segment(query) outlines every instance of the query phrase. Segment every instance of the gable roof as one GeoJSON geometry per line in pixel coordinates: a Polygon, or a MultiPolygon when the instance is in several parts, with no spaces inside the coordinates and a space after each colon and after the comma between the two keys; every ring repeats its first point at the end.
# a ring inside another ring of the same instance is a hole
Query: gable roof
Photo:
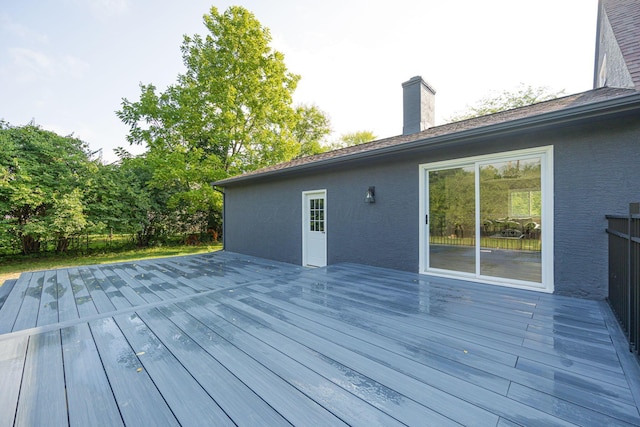
{"type": "Polygon", "coordinates": [[[265,177],[297,172],[341,162],[365,157],[376,156],[424,146],[428,146],[516,129],[546,125],[557,122],[564,122],[581,118],[597,116],[613,109],[640,108],[640,92],[630,89],[610,88],[604,87],[515,109],[438,126],[414,134],[391,137],[310,156],[303,157],[218,181],[212,184],[216,186],[226,186],[230,184],[244,182],[265,177]]]}
{"type": "Polygon", "coordinates": [[[636,89],[640,89],[640,40],[639,36],[640,20],[640,1],[636,0],[601,0],[606,14],[623,57],[636,89]]]}

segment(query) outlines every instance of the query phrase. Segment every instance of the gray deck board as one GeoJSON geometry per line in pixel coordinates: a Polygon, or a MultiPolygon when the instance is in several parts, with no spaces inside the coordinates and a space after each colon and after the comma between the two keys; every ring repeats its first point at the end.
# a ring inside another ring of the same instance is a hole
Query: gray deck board
{"type": "Polygon", "coordinates": [[[146,371],[135,353],[112,318],[104,319],[90,322],[91,331],[101,358],[102,363],[125,424],[135,426],[141,425],[178,426],[178,421],[156,387],[153,381],[146,371]]]}
{"type": "Polygon", "coordinates": [[[390,337],[386,337],[365,329],[358,328],[326,316],[314,316],[307,311],[299,309],[295,306],[285,304],[278,300],[259,297],[242,299],[243,303],[259,310],[273,311],[267,304],[289,312],[279,311],[279,318],[288,318],[288,322],[325,338],[334,340],[341,345],[352,350],[387,364],[400,367],[405,373],[412,372],[414,376],[428,376],[432,382],[439,382],[453,386],[462,385],[457,380],[471,383],[501,394],[506,394],[510,382],[471,365],[457,362],[455,356],[451,356],[451,350],[445,353],[446,357],[440,354],[421,352],[419,347],[409,345],[390,337]]]}
{"type": "Polygon", "coordinates": [[[78,427],[94,425],[117,426],[124,425],[115,399],[91,334],[88,324],[83,323],[61,330],[65,377],[68,405],[69,425],[78,427]],[[95,402],[101,402],[97,406],[95,402]]]}
{"type": "Polygon", "coordinates": [[[18,402],[15,421],[15,426],[59,426],[67,424],[67,407],[63,367],[60,331],[53,331],[30,336],[18,402]]]}
{"type": "MultiPolygon", "coordinates": [[[[367,422],[371,425],[398,425],[392,418],[376,412],[370,405],[313,371],[304,366],[295,355],[284,354],[277,349],[256,338],[249,331],[245,330],[246,325],[239,325],[242,319],[236,317],[230,324],[229,319],[221,318],[213,306],[202,306],[214,312],[207,312],[192,304],[188,310],[194,313],[199,320],[224,340],[227,351],[242,352],[270,371],[275,376],[282,378],[288,384],[273,389],[273,393],[280,393],[285,396],[301,392],[329,408],[331,413],[351,426],[364,413],[367,417],[367,422]],[[364,406],[370,410],[363,411],[364,406]]],[[[241,366],[229,365],[236,373],[241,366]]],[[[187,302],[179,305],[186,306],[187,302]]]]}
{"type": "MultiPolygon", "coordinates": [[[[577,387],[576,394],[585,388],[590,392],[603,397],[610,397],[631,403],[632,397],[627,388],[593,380],[588,377],[575,375],[568,372],[522,358],[518,359],[516,368],[510,367],[485,358],[479,357],[472,351],[467,353],[431,342],[427,345],[421,346],[407,342],[405,334],[393,333],[385,336],[378,333],[371,334],[366,331],[381,331],[374,327],[376,320],[373,316],[365,323],[351,320],[345,317],[341,311],[335,310],[331,311],[325,307],[317,307],[312,313],[324,313],[325,319],[315,317],[311,319],[315,323],[337,327],[346,323],[352,327],[343,327],[339,329],[354,337],[361,338],[402,355],[434,367],[441,366],[453,375],[459,376],[466,371],[461,366],[469,366],[478,372],[478,381],[474,381],[472,376],[466,377],[468,381],[490,389],[490,378],[483,382],[480,373],[484,372],[485,377],[492,375],[514,381],[548,392],[553,392],[559,384],[569,387],[577,387]],[[532,364],[538,365],[539,369],[531,369],[532,364]]],[[[269,302],[280,307],[287,307],[282,298],[273,299],[269,302]]],[[[265,300],[260,295],[253,295],[257,299],[265,300]]]]}
{"type": "Polygon", "coordinates": [[[22,274],[15,283],[11,292],[7,297],[2,307],[0,307],[0,335],[12,331],[15,323],[16,318],[19,312],[25,297],[25,292],[31,279],[32,273],[28,272],[22,274]]]}
{"type": "Polygon", "coordinates": [[[72,268],[67,270],[69,277],[69,281],[72,289],[77,310],[80,317],[86,317],[97,314],[98,311],[92,298],[77,268],[72,268]]]}
{"type": "MultiPolygon", "coordinates": [[[[470,383],[465,383],[451,376],[437,375],[437,370],[430,370],[426,367],[410,369],[407,361],[390,365],[403,372],[412,371],[401,383],[397,382],[397,377],[388,371],[387,364],[373,363],[371,358],[353,352],[345,351],[345,346],[335,342],[335,333],[333,340],[322,338],[320,332],[311,333],[299,330],[292,323],[284,322],[275,315],[268,318],[267,322],[270,329],[278,330],[290,337],[361,373],[374,380],[404,394],[413,399],[426,405],[464,425],[495,425],[498,420],[497,414],[510,416],[518,422],[526,423],[532,419],[536,419],[548,425],[566,425],[555,418],[525,405],[521,405],[501,394],[484,390],[470,383]]],[[[240,302],[222,300],[238,309],[240,309],[240,302]]],[[[374,357],[378,357],[384,349],[380,349],[374,357]]],[[[259,316],[255,310],[250,311],[259,316]]]]}
{"type": "Polygon", "coordinates": [[[84,282],[86,288],[89,293],[90,297],[99,313],[111,312],[116,310],[116,307],[98,281],[87,267],[79,269],[80,276],[84,282]]]}
{"type": "MultiPolygon", "coordinates": [[[[320,398],[318,402],[308,397],[305,393],[324,393],[326,389],[316,381],[309,381],[309,377],[302,378],[306,381],[292,384],[285,378],[276,374],[258,361],[232,344],[234,337],[229,333],[222,331],[226,337],[216,334],[217,330],[212,329],[212,321],[216,320],[211,313],[204,313],[191,303],[180,304],[190,315],[196,314],[200,320],[194,322],[174,313],[167,313],[166,309],[161,310],[179,325],[193,339],[244,383],[252,389],[281,414],[293,425],[347,425],[321,405],[324,399],[320,398]],[[277,392],[289,389],[288,393],[277,392]],[[294,392],[291,387],[296,388],[294,392]]],[[[284,371],[289,375],[298,375],[299,371],[284,371]]],[[[332,394],[328,392],[326,399],[332,399],[332,394]]]]}
{"type": "MultiPolygon", "coordinates": [[[[617,381],[624,381],[619,365],[611,360],[601,360],[598,355],[584,354],[568,354],[562,350],[530,344],[530,348],[509,341],[502,334],[489,330],[478,330],[467,325],[441,319],[440,312],[441,308],[432,305],[427,312],[432,316],[426,316],[419,322],[412,318],[412,313],[408,314],[396,308],[388,308],[393,304],[386,304],[369,299],[364,292],[355,296],[345,297],[345,293],[353,294],[353,291],[342,292],[338,286],[326,291],[332,302],[337,299],[341,304],[343,308],[349,307],[349,311],[358,311],[359,315],[366,316],[374,310],[377,316],[385,318],[385,324],[401,325],[396,327],[402,331],[412,331],[419,335],[423,334],[433,339],[435,335],[440,342],[451,341],[447,338],[452,335],[476,346],[472,351],[489,353],[488,357],[507,357],[511,354],[513,363],[516,357],[543,358],[550,365],[560,367],[571,365],[571,369],[578,373],[588,375],[592,373],[599,375],[600,379],[607,378],[617,381]],[[488,341],[492,343],[491,348],[482,349],[488,341]],[[603,370],[593,370],[594,366],[603,370]]],[[[314,292],[308,291],[304,297],[312,296],[314,292]]],[[[471,314],[470,319],[475,318],[471,314]]]]}
{"type": "Polygon", "coordinates": [[[1,309],[9,294],[13,288],[13,287],[17,281],[17,279],[9,279],[4,281],[4,283],[0,284],[0,309],[1,309]]]}
{"type": "Polygon", "coordinates": [[[41,295],[37,321],[37,326],[46,325],[58,322],[58,284],[56,275],[56,271],[44,271],[42,293],[41,295]]]}
{"type": "MultiPolygon", "coordinates": [[[[210,354],[184,331],[156,309],[142,311],[139,316],[153,332],[208,393],[212,398],[234,422],[240,425],[256,425],[260,424],[272,426],[289,425],[286,419],[223,365],[210,354]]],[[[169,310],[174,318],[180,316],[188,322],[195,322],[195,319],[189,319],[185,312],[174,306],[170,306],[162,309],[169,310]]],[[[186,330],[193,329],[187,325],[186,330]]]]}
{"type": "Polygon", "coordinates": [[[27,425],[382,425],[481,425],[504,427],[550,425],[640,425],[640,364],[627,350],[622,333],[605,303],[433,277],[355,264],[344,264],[312,269],[226,252],[22,274],[1,297],[0,319],[0,426],[27,425]]]}
{"type": "MultiPolygon", "coordinates": [[[[259,323],[241,313],[235,312],[231,314],[234,324],[247,333],[239,345],[246,353],[266,361],[265,366],[292,384],[319,384],[314,387],[300,390],[317,399],[328,400],[327,392],[331,390],[331,401],[327,401],[339,417],[351,425],[360,422],[369,425],[399,425],[398,421],[412,425],[422,422],[440,425],[455,425],[452,420],[437,413],[391,389],[309,348],[277,332],[265,331],[259,323]],[[260,330],[260,339],[251,331],[260,330]],[[371,406],[379,409],[382,413],[377,413],[371,406]],[[320,389],[325,397],[317,394],[320,389]],[[344,384],[350,384],[348,388],[344,388],[344,384]],[[261,356],[269,354],[268,358],[261,356]]],[[[200,305],[212,313],[199,311],[198,317],[208,325],[221,325],[224,330],[226,308],[204,303],[200,305]]]]}
{"type": "Polygon", "coordinates": [[[142,364],[144,370],[148,372],[165,401],[181,425],[200,426],[230,426],[234,424],[223,411],[183,366],[136,315],[121,315],[114,318],[135,353],[142,364]]]}
{"type": "Polygon", "coordinates": [[[58,319],[61,322],[77,319],[79,315],[75,301],[68,270],[62,269],[57,271],[58,294],[57,297],[58,319]]]}
{"type": "Polygon", "coordinates": [[[127,283],[131,290],[137,294],[141,298],[148,303],[162,301],[162,298],[138,280],[135,277],[136,273],[133,267],[125,264],[126,265],[108,266],[102,269],[107,273],[104,274],[110,274],[111,280],[116,282],[119,279],[127,283]]]}
{"type": "Polygon", "coordinates": [[[44,272],[34,272],[31,276],[28,285],[24,291],[24,296],[12,330],[20,330],[30,328],[36,326],[39,313],[40,301],[42,293],[44,278],[44,272]]]}
{"type": "Polygon", "coordinates": [[[19,337],[5,341],[0,344],[0,378],[0,408],[3,408],[2,416],[0,416],[0,427],[13,426],[15,411],[17,405],[23,371],[25,364],[27,346],[29,337],[19,337]]]}

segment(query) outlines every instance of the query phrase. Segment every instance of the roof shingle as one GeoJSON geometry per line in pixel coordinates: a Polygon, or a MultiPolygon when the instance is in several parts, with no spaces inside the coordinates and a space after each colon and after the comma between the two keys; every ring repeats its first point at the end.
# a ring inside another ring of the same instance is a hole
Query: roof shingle
{"type": "Polygon", "coordinates": [[[640,89],[640,38],[639,34],[640,24],[640,0],[602,0],[605,11],[631,76],[636,89],[640,89]]]}
{"type": "Polygon", "coordinates": [[[432,138],[448,135],[453,135],[466,131],[471,131],[500,124],[519,121],[519,120],[567,110],[639,93],[632,89],[610,88],[604,87],[515,109],[433,127],[417,133],[391,137],[310,156],[300,158],[270,166],[215,182],[213,185],[223,186],[238,181],[244,181],[262,176],[275,174],[302,167],[312,167],[332,160],[347,159],[366,153],[372,153],[392,147],[402,149],[403,145],[423,140],[426,146],[432,138]]]}

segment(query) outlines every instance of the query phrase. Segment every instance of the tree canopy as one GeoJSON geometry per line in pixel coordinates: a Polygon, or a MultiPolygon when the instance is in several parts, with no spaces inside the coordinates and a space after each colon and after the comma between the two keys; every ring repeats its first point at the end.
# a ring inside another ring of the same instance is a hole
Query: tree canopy
{"type": "Polygon", "coordinates": [[[564,90],[554,91],[547,87],[537,87],[527,86],[520,84],[516,89],[503,91],[498,93],[493,93],[484,97],[471,106],[468,105],[465,111],[457,113],[447,120],[449,122],[459,121],[522,107],[549,100],[554,99],[564,94],[564,90]]]}
{"type": "Polygon", "coordinates": [[[221,210],[221,196],[212,189],[210,183],[219,179],[321,151],[320,141],[331,131],[329,122],[323,112],[314,106],[293,106],[292,96],[301,77],[287,70],[283,54],[270,48],[271,36],[250,11],[238,6],[233,6],[221,13],[214,7],[203,17],[207,35],[184,36],[181,50],[185,71],[162,93],[152,84],[141,84],[140,100],[134,101],[123,99],[121,108],[116,114],[129,128],[129,143],[146,145],[148,149],[145,155],[153,170],[149,185],[168,192],[168,206],[194,214],[221,210]]]}
{"type": "Polygon", "coordinates": [[[343,148],[351,146],[363,144],[374,140],[378,137],[371,131],[367,130],[363,130],[354,132],[342,134],[337,142],[332,143],[327,148],[331,150],[343,148]]]}
{"type": "Polygon", "coordinates": [[[23,254],[38,251],[42,240],[56,237],[59,250],[65,250],[69,238],[83,231],[89,224],[83,210],[81,189],[85,184],[91,168],[91,164],[87,157],[86,146],[83,142],[71,136],[62,137],[52,132],[43,130],[33,123],[22,127],[13,127],[4,123],[0,129],[0,227],[2,233],[19,241],[23,254]]]}

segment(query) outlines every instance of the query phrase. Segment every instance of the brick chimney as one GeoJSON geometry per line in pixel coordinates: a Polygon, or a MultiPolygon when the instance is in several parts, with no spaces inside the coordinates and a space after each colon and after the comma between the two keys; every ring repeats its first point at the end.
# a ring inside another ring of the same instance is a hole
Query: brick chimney
{"type": "Polygon", "coordinates": [[[403,135],[407,135],[419,132],[435,125],[435,90],[419,76],[415,76],[402,84],[403,90],[403,135]]]}

